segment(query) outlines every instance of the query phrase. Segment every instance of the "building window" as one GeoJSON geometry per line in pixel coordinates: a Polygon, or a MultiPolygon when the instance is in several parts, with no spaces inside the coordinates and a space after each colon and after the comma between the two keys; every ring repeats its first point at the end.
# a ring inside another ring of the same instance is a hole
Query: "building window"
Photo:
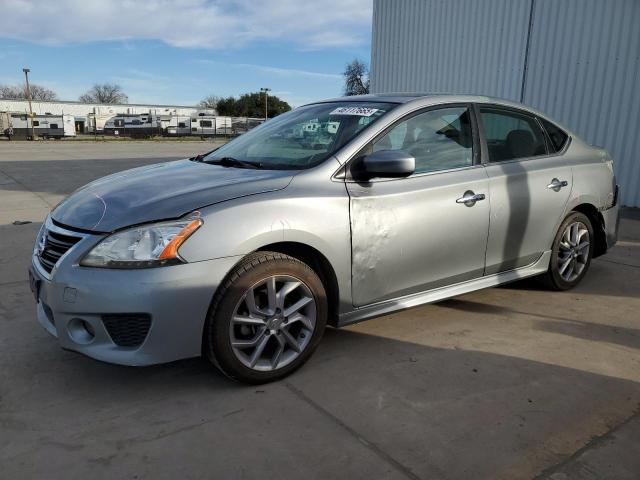
{"type": "Polygon", "coordinates": [[[39,126],[39,121],[35,120],[34,119],[33,124],[34,127],[39,126]]]}
{"type": "Polygon", "coordinates": [[[200,122],[200,126],[204,128],[211,128],[212,126],[212,121],[208,120],[201,120],[200,122]]]}

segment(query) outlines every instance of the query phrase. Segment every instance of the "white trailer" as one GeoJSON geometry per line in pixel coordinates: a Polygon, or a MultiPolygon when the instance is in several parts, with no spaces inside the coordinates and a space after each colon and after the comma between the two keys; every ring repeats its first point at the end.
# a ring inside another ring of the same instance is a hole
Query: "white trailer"
{"type": "Polygon", "coordinates": [[[198,117],[191,117],[191,134],[194,136],[208,137],[209,136],[215,136],[218,123],[218,119],[225,117],[205,116],[200,116],[198,117]]]}
{"type": "Polygon", "coordinates": [[[118,114],[105,122],[103,132],[105,135],[124,136],[135,138],[141,138],[162,135],[162,126],[160,118],[157,114],[118,114]]]}
{"type": "Polygon", "coordinates": [[[0,135],[7,135],[9,126],[11,125],[10,118],[10,114],[7,112],[0,112],[0,135]]]}
{"type": "Polygon", "coordinates": [[[24,139],[31,138],[32,134],[37,138],[57,138],[72,137],[76,135],[75,126],[75,119],[73,115],[64,114],[62,115],[35,115],[32,117],[25,113],[11,113],[9,121],[13,128],[15,138],[20,139],[24,139]]]}
{"type": "Polygon", "coordinates": [[[186,136],[191,134],[191,125],[192,119],[188,116],[171,116],[166,127],[166,134],[169,136],[186,136]]]}

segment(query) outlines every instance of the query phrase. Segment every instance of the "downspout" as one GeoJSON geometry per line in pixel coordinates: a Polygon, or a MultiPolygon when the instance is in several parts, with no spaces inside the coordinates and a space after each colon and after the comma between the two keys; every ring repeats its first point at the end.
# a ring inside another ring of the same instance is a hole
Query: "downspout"
{"type": "Polygon", "coordinates": [[[524,103],[525,90],[528,67],[530,47],[533,26],[534,18],[535,0],[531,0],[530,5],[529,19],[528,26],[527,36],[525,49],[524,62],[522,76],[520,98],[520,103],[524,103]]]}

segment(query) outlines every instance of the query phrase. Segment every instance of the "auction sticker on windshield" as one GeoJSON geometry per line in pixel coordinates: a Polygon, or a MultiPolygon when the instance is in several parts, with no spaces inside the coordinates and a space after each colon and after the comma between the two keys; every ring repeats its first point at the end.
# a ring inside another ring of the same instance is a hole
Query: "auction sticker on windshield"
{"type": "Polygon", "coordinates": [[[375,108],[361,107],[339,107],[330,112],[330,115],[352,115],[369,117],[378,111],[379,109],[375,108]]]}

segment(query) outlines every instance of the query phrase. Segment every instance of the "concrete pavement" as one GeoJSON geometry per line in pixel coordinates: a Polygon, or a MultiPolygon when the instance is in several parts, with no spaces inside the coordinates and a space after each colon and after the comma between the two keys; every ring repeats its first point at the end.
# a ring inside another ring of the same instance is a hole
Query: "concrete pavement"
{"type": "Polygon", "coordinates": [[[476,292],[433,305],[413,309],[339,330],[330,330],[311,361],[286,381],[253,388],[229,382],[199,358],[145,369],[106,365],[61,349],[35,321],[35,309],[25,275],[33,240],[45,213],[65,195],[92,179],[127,168],[201,153],[212,148],[210,143],[170,143],[66,144],[62,142],[0,143],[0,478],[177,478],[436,479],[638,479],[640,471],[640,224],[635,211],[622,221],[620,244],[606,256],[595,260],[583,284],[568,293],[548,292],[531,281],[476,292]],[[14,226],[13,221],[34,221],[14,226]]]}

